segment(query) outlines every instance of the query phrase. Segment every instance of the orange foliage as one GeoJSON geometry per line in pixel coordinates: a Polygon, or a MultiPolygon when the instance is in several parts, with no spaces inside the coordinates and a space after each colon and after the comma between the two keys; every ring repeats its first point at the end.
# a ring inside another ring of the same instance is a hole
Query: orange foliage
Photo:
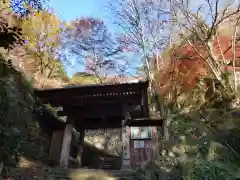
{"type": "MultiPolygon", "coordinates": [[[[181,91],[185,92],[190,91],[196,87],[199,77],[210,75],[211,73],[203,58],[206,58],[208,55],[206,50],[204,46],[200,44],[196,43],[193,48],[190,44],[186,44],[176,49],[172,49],[169,54],[169,58],[163,60],[170,62],[165,69],[160,71],[156,73],[156,79],[158,88],[163,96],[166,96],[168,92],[173,89],[173,85],[179,87],[181,91]]],[[[223,58],[231,62],[233,58],[232,39],[231,37],[227,37],[221,36],[222,37],[215,38],[213,44],[213,48],[212,53],[213,51],[215,57],[219,60],[223,60],[223,58]]],[[[240,46],[236,46],[236,57],[238,58],[235,65],[240,67],[240,46]]],[[[236,69],[239,70],[239,68],[236,69]]]]}

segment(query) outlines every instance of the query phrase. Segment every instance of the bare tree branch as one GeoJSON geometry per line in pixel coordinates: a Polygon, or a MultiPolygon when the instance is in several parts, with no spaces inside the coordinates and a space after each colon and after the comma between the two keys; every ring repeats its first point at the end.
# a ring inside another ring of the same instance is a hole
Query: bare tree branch
{"type": "MultiPolygon", "coordinates": [[[[197,12],[192,12],[188,9],[185,8],[184,4],[179,3],[176,1],[172,3],[173,15],[176,19],[177,15],[176,13],[179,9],[183,15],[184,19],[184,23],[182,23],[177,18],[177,25],[181,31],[181,35],[184,39],[193,49],[205,63],[206,63],[217,80],[222,83],[222,86],[225,87],[225,85],[222,80],[222,76],[224,69],[221,61],[215,56],[214,51],[214,43],[217,39],[218,42],[218,35],[217,30],[224,21],[229,19],[239,14],[239,4],[236,9],[230,12],[228,12],[229,7],[233,4],[233,2],[229,3],[226,7],[223,8],[222,13],[219,12],[219,0],[209,1],[211,0],[205,0],[206,3],[211,14],[211,20],[210,24],[202,19],[198,12],[202,8],[202,4],[197,8],[197,12]],[[201,52],[196,46],[196,42],[192,42],[186,34],[188,32],[198,38],[197,43],[201,45],[201,52]]],[[[223,58],[225,56],[221,53],[223,58]]],[[[221,52],[221,48],[219,45],[220,50],[221,52]]]]}

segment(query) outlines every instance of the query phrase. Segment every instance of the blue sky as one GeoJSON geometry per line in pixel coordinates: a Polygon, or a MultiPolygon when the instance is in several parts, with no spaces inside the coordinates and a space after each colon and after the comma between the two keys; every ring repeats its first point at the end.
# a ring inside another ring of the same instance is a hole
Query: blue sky
{"type": "MultiPolygon", "coordinates": [[[[93,17],[98,18],[104,21],[107,26],[112,34],[118,34],[120,31],[120,29],[114,25],[111,18],[111,14],[107,8],[107,4],[108,0],[57,0],[50,0],[50,5],[55,11],[55,12],[60,19],[65,21],[69,21],[73,20],[77,18],[86,17],[93,17]]],[[[73,67],[67,67],[66,69],[68,73],[71,77],[75,72],[84,70],[82,66],[75,64],[77,65],[73,65],[73,67]]]]}
{"type": "Polygon", "coordinates": [[[110,25],[112,25],[111,24],[108,18],[108,13],[106,13],[106,9],[105,5],[107,1],[105,0],[51,0],[50,3],[50,4],[56,11],[57,16],[63,20],[70,21],[68,20],[73,20],[78,17],[89,17],[89,16],[98,18],[102,19],[110,25]]]}
{"type": "MultiPolygon", "coordinates": [[[[108,8],[106,7],[109,0],[50,0],[50,5],[55,11],[55,12],[60,19],[65,21],[69,21],[73,20],[77,18],[86,17],[93,17],[98,18],[104,21],[107,26],[109,30],[113,35],[119,33],[120,29],[113,24],[112,20],[113,18],[109,12],[108,8]]],[[[70,76],[79,71],[83,71],[83,66],[75,64],[74,63],[72,67],[67,66],[66,70],[70,76]]],[[[198,7],[199,5],[196,0],[189,0],[189,7],[198,7]]],[[[136,58],[141,58],[135,55],[137,54],[133,54],[127,57],[132,60],[130,61],[132,62],[134,61],[139,62],[136,58]]],[[[133,74],[135,74],[133,69],[128,70],[133,74]]],[[[225,0],[220,0],[220,2],[224,1],[225,0]]]]}

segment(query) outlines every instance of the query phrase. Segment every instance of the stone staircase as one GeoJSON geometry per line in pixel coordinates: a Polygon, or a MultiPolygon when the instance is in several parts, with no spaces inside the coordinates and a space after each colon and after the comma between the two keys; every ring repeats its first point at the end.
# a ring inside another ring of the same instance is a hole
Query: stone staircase
{"type": "Polygon", "coordinates": [[[12,177],[13,180],[16,180],[21,178],[19,177],[24,177],[24,179],[29,180],[128,180],[132,173],[132,171],[128,170],[110,170],[90,169],[71,169],[51,168],[45,168],[25,169],[21,169],[15,168],[17,169],[12,169],[9,173],[8,177],[12,177]]]}

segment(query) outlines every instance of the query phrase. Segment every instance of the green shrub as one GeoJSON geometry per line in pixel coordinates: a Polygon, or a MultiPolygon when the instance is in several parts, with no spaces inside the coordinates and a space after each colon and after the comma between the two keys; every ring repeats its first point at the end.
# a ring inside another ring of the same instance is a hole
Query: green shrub
{"type": "Polygon", "coordinates": [[[160,175],[159,172],[155,171],[143,170],[137,170],[139,171],[133,172],[133,173],[129,179],[130,180],[158,180],[160,179],[160,175]]]}
{"type": "Polygon", "coordinates": [[[162,171],[159,169],[149,169],[143,170],[141,169],[135,172],[133,172],[129,179],[130,180],[183,180],[182,173],[181,175],[180,169],[174,168],[172,171],[168,172],[162,171]]]}
{"type": "Polygon", "coordinates": [[[25,83],[26,83],[24,79],[21,74],[12,68],[11,65],[6,64],[5,60],[0,56],[0,67],[1,71],[0,76],[0,132],[0,161],[6,164],[15,164],[14,160],[18,154],[21,143],[24,141],[26,130],[26,123],[25,123],[27,119],[31,118],[32,104],[32,98],[28,88],[25,83]]]}
{"type": "Polygon", "coordinates": [[[223,166],[222,167],[219,163],[208,161],[207,162],[203,162],[197,165],[192,169],[190,171],[187,179],[190,180],[234,180],[235,178],[233,174],[227,169],[223,166]]]}
{"type": "Polygon", "coordinates": [[[33,89],[30,83],[25,78],[22,73],[18,71],[0,55],[0,163],[3,162],[5,167],[10,166],[17,166],[19,158],[22,155],[32,159],[39,159],[44,157],[45,155],[46,144],[48,144],[41,135],[41,130],[38,124],[35,120],[33,114],[40,105],[36,103],[32,92],[33,89]]]}

